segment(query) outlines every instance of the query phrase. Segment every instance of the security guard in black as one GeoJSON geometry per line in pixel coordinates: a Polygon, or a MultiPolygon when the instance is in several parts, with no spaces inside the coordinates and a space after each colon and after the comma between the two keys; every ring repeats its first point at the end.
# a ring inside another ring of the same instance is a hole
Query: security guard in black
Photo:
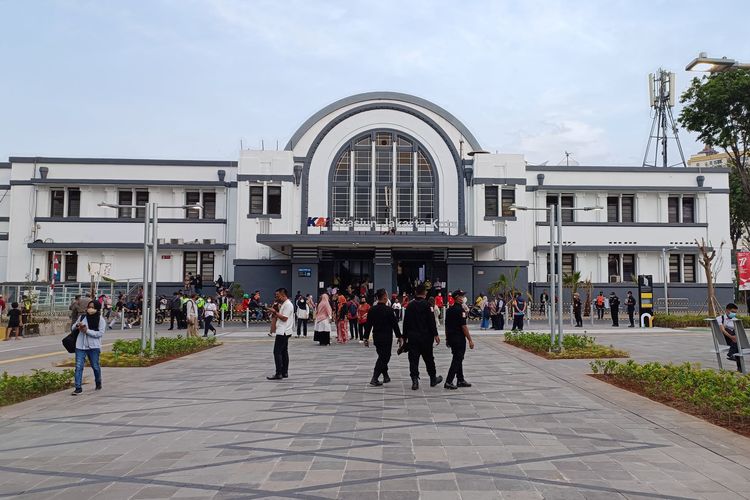
{"type": "Polygon", "coordinates": [[[426,370],[430,378],[430,386],[434,387],[442,381],[442,376],[437,376],[433,352],[433,342],[439,345],[439,338],[434,314],[425,298],[426,292],[424,285],[420,284],[415,289],[416,298],[410,302],[404,313],[403,334],[408,340],[408,346],[410,370],[410,374],[412,381],[412,390],[417,390],[419,386],[419,364],[420,356],[424,361],[426,370]]]}
{"type": "Polygon", "coordinates": [[[471,384],[466,381],[464,377],[462,364],[466,349],[467,338],[469,343],[469,348],[474,349],[474,343],[467,328],[467,313],[463,306],[464,292],[461,290],[457,290],[452,293],[455,300],[454,305],[447,309],[445,322],[446,342],[452,353],[452,359],[444,387],[452,390],[461,387],[471,387],[471,384]],[[455,376],[457,379],[457,384],[452,384],[455,376]]]}

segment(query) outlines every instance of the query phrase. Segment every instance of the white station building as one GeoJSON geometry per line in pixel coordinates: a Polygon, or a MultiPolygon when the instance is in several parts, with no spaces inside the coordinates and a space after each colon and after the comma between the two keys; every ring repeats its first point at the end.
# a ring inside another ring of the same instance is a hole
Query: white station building
{"type": "Polygon", "coordinates": [[[558,203],[565,207],[603,207],[595,211],[563,211],[563,273],[577,272],[594,282],[597,291],[636,289],[633,276],[652,275],[657,299],[667,278],[671,296],[705,301],[705,281],[695,240],[703,238],[718,251],[717,290],[721,301],[730,299],[733,288],[728,240],[729,228],[728,168],[660,168],[633,166],[528,166],[522,154],[487,154],[469,129],[449,112],[424,99],[394,92],[374,92],[343,98],[312,115],[293,135],[283,151],[241,150],[238,161],[200,161],[80,158],[12,157],[0,166],[0,279],[4,283],[50,282],[54,255],[60,261],[59,283],[89,282],[88,263],[110,263],[112,279],[141,279],[143,252],[143,209],[101,208],[100,203],[137,205],[152,201],[164,206],[203,203],[203,213],[167,208],[159,210],[158,282],[165,293],[180,286],[186,273],[200,274],[208,286],[221,274],[225,281],[239,281],[246,290],[260,289],[266,299],[277,286],[316,294],[322,286],[366,281],[376,288],[408,290],[416,280],[438,281],[479,294],[501,275],[517,276],[516,284],[538,296],[548,285],[549,228],[546,211],[511,211],[510,204],[538,209],[558,203]]]}

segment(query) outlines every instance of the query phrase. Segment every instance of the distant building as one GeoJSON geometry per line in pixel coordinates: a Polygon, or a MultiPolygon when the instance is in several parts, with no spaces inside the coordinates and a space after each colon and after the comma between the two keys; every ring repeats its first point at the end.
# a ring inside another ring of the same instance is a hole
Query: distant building
{"type": "MultiPolygon", "coordinates": [[[[410,291],[418,280],[482,294],[501,275],[517,275],[516,287],[538,295],[549,286],[549,225],[545,211],[514,212],[511,205],[541,208],[559,204],[563,207],[602,206],[602,211],[564,211],[562,273],[578,271],[600,291],[636,289],[634,276],[652,274],[657,298],[668,279],[672,296],[705,301],[705,280],[694,240],[704,238],[716,248],[729,238],[729,190],[726,157],[707,150],[692,158],[688,168],[626,166],[528,165],[522,154],[488,154],[465,125],[441,106],[414,96],[390,92],[373,92],[348,97],[324,107],[303,123],[282,151],[243,150],[236,161],[218,161],[13,157],[0,167],[0,185],[5,188],[0,204],[0,254],[0,282],[49,282],[55,259],[59,261],[58,283],[88,282],[88,263],[110,263],[112,277],[121,280],[142,276],[143,208],[106,209],[98,203],[180,205],[201,202],[205,208],[201,214],[173,208],[160,211],[158,277],[162,289],[179,287],[186,273],[201,274],[207,286],[220,274],[250,290],[260,289],[266,299],[277,286],[317,295],[321,288],[361,284],[365,288],[410,291]]],[[[720,301],[729,300],[733,289],[729,249],[726,245],[718,255],[725,263],[715,278],[720,301]]]]}
{"type": "Polygon", "coordinates": [[[723,167],[727,168],[730,167],[730,158],[728,154],[723,152],[719,152],[707,145],[702,151],[690,157],[687,163],[689,167],[701,168],[716,167],[723,167]]]}

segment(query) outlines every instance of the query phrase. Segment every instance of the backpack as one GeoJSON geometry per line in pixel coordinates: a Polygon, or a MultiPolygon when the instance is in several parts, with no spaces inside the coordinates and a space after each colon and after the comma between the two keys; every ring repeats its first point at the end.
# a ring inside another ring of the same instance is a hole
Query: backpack
{"type": "Polygon", "coordinates": [[[348,311],[348,319],[353,320],[357,319],[357,310],[358,310],[357,306],[353,303],[352,302],[349,306],[348,311]]]}
{"type": "Polygon", "coordinates": [[[604,297],[602,296],[598,296],[596,299],[596,305],[599,307],[603,307],[604,305],[604,297]]]}

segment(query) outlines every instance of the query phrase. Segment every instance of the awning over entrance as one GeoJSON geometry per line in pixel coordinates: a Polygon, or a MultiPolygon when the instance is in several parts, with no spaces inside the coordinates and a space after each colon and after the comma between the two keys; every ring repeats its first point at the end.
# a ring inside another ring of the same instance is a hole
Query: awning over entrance
{"type": "Polygon", "coordinates": [[[323,234],[304,235],[300,234],[257,234],[257,242],[271,247],[294,246],[334,247],[409,248],[433,248],[437,247],[452,248],[490,248],[505,244],[507,239],[503,236],[484,236],[450,235],[425,233],[387,234],[379,234],[345,231],[333,231],[323,234]]]}

